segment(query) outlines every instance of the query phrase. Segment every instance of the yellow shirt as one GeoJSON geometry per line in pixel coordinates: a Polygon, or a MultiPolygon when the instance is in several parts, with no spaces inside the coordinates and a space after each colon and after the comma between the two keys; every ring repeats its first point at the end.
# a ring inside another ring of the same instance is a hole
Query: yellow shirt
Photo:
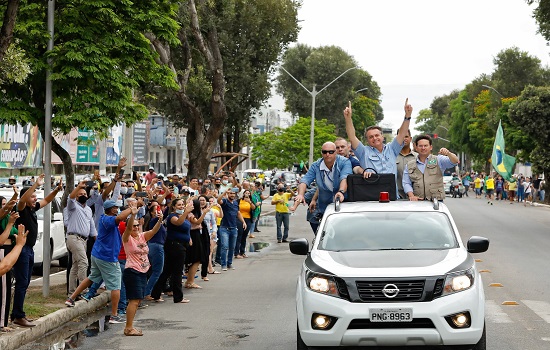
{"type": "Polygon", "coordinates": [[[511,191],[515,191],[517,187],[517,183],[515,181],[512,181],[508,182],[508,189],[511,191]]]}
{"type": "Polygon", "coordinates": [[[239,210],[243,218],[251,218],[251,204],[244,200],[240,200],[239,203],[239,210]]]}
{"type": "Polygon", "coordinates": [[[221,210],[220,208],[216,206],[212,206],[211,209],[211,210],[215,212],[216,221],[216,225],[219,226],[220,226],[222,218],[221,215],[221,210]]]}
{"type": "Polygon", "coordinates": [[[272,200],[276,202],[276,208],[276,212],[283,213],[289,213],[288,200],[292,197],[292,193],[283,193],[282,195],[278,193],[277,193],[273,196],[272,200]],[[283,199],[285,203],[280,203],[276,201],[280,200],[283,199]]]}
{"type": "Polygon", "coordinates": [[[475,188],[481,188],[481,180],[480,178],[476,178],[474,181],[475,185],[475,188]]]}
{"type": "Polygon", "coordinates": [[[488,178],[486,181],[486,186],[488,190],[494,190],[495,187],[494,180],[493,178],[488,178]]]}

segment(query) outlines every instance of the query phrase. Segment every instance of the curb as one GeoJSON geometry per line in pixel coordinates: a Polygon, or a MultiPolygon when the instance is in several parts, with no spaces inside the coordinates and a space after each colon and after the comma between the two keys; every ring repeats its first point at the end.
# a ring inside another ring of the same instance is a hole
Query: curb
{"type": "Polygon", "coordinates": [[[36,326],[31,328],[18,328],[13,332],[3,334],[0,338],[0,349],[5,350],[14,350],[24,345],[32,342],[41,338],[46,334],[64,325],[75,318],[93,312],[107,304],[110,300],[110,292],[107,291],[94,298],[89,303],[84,300],[76,302],[75,308],[64,308],[40,318],[35,321],[36,326]]]}

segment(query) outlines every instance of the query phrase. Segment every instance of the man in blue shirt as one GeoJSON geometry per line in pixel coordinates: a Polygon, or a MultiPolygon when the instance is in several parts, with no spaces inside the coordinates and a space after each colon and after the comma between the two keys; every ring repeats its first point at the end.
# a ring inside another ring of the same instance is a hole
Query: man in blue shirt
{"type": "Polygon", "coordinates": [[[304,195],[308,186],[315,180],[319,193],[318,192],[317,208],[315,209],[314,218],[317,217],[315,222],[310,221],[313,231],[316,232],[320,218],[328,205],[338,198],[342,201],[347,190],[347,184],[346,177],[352,173],[351,163],[349,159],[336,154],[336,145],[332,142],[326,142],[322,147],[322,157],[311,165],[307,173],[301,179],[298,188],[298,194],[295,199],[295,204],[293,209],[300,203],[305,203],[304,195]]]}
{"type": "Polygon", "coordinates": [[[368,146],[363,145],[356,135],[352,119],[351,101],[344,111],[344,117],[346,125],[346,130],[348,137],[351,142],[352,149],[359,160],[362,168],[365,169],[364,178],[370,177],[372,173],[368,168],[373,169],[378,173],[390,173],[397,174],[396,158],[404,145],[404,138],[408,131],[410,123],[413,108],[408,102],[408,97],[405,103],[405,117],[396,137],[390,143],[385,145],[382,130],[379,126],[372,126],[367,128],[365,136],[368,142],[368,146]]]}
{"type": "Polygon", "coordinates": [[[112,200],[108,200],[103,203],[104,211],[99,221],[97,238],[92,250],[91,267],[91,273],[76,289],[74,293],[66,300],[65,304],[72,308],[75,304],[74,299],[94,282],[104,281],[107,289],[111,291],[111,303],[112,313],[110,317],[109,323],[121,323],[125,321],[118,314],[117,309],[120,297],[121,279],[121,271],[119,266],[118,257],[122,244],[121,236],[118,229],[118,225],[121,221],[125,221],[132,212],[132,208],[130,206],[119,214],[116,201],[112,200]]]}
{"type": "Polygon", "coordinates": [[[241,222],[245,231],[246,229],[246,224],[239,210],[239,201],[236,197],[239,190],[238,187],[228,189],[218,197],[218,201],[223,211],[223,217],[218,232],[221,249],[221,259],[222,271],[227,271],[227,269],[234,269],[232,262],[238,234],[237,225],[237,219],[241,222]]]}

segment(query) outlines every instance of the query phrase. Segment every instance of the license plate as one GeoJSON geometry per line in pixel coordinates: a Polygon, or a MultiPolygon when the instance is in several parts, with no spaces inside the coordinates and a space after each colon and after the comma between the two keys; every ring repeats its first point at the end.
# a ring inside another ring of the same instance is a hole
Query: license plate
{"type": "Polygon", "coordinates": [[[387,309],[378,309],[374,308],[369,310],[370,318],[370,322],[411,322],[413,318],[412,308],[387,309]]]}

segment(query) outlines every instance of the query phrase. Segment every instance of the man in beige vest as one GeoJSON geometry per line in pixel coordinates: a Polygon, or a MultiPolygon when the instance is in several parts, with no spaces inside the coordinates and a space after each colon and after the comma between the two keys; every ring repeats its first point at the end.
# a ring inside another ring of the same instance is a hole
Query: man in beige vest
{"type": "Polygon", "coordinates": [[[406,164],[403,176],[403,188],[410,201],[425,200],[431,200],[435,198],[441,201],[445,198],[445,193],[443,181],[443,173],[445,169],[454,167],[458,164],[459,160],[456,155],[445,148],[441,148],[436,156],[431,154],[433,148],[431,136],[426,135],[418,135],[415,141],[417,154],[415,159],[410,161],[406,164]]]}

